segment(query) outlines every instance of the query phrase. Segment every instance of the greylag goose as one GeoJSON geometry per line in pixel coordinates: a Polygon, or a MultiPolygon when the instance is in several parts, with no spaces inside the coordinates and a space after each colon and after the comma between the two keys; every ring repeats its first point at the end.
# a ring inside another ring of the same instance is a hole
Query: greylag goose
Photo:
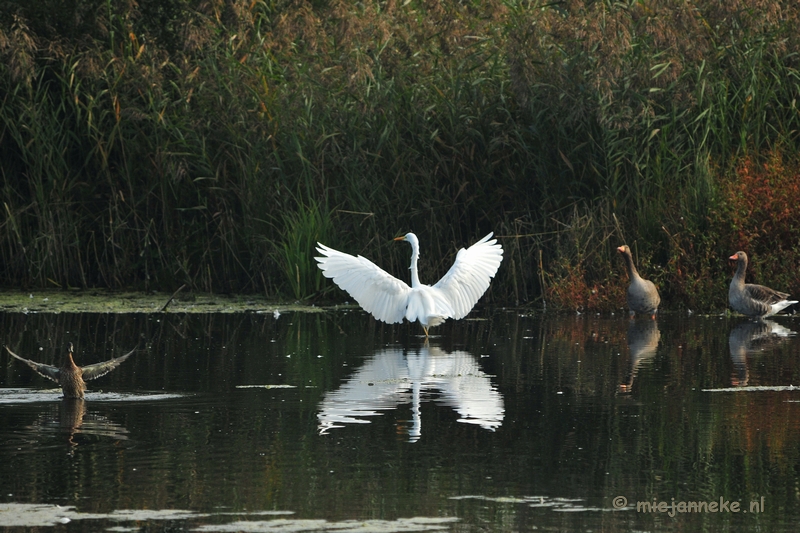
{"type": "Polygon", "coordinates": [[[655,319],[660,301],[660,297],[657,288],[651,281],[643,279],[639,274],[634,264],[630,249],[627,245],[622,245],[616,249],[622,256],[630,281],[627,291],[627,302],[631,318],[635,317],[635,313],[649,314],[653,320],[655,319]]]}
{"type": "Polygon", "coordinates": [[[8,353],[15,358],[25,363],[42,376],[60,384],[64,398],[75,399],[83,399],[86,388],[85,382],[102,376],[109,372],[118,366],[137,350],[136,348],[128,353],[116,358],[103,362],[81,367],[76,365],[73,358],[73,345],[69,342],[69,349],[63,360],[61,368],[40,363],[23,358],[12,351],[6,346],[8,353]]]}
{"type": "Polygon", "coordinates": [[[790,305],[797,303],[797,301],[788,300],[790,295],[761,285],[745,283],[745,274],[748,263],[748,258],[746,252],[738,251],[728,259],[737,261],[737,270],[731,282],[729,290],[729,304],[733,310],[747,316],[756,317],[764,317],[774,315],[790,305]]]}

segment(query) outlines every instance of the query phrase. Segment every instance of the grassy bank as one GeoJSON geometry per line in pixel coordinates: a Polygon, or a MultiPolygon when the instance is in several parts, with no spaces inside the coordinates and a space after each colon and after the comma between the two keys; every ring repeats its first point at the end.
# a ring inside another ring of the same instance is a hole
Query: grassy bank
{"type": "Polygon", "coordinates": [[[396,275],[405,275],[409,251],[389,238],[412,230],[422,241],[421,279],[433,281],[448,268],[455,250],[494,230],[507,252],[488,299],[496,303],[596,309],[622,306],[625,278],[613,248],[627,241],[643,271],[660,285],[667,307],[723,308],[730,269],[725,258],[740,247],[750,252],[758,280],[800,293],[797,205],[798,58],[800,17],[795,2],[684,2],[668,0],[633,2],[395,2],[215,1],[197,4],[183,0],[138,2],[80,1],[69,7],[51,0],[30,4],[20,0],[3,2],[0,14],[0,185],[4,202],[0,230],[0,285],[8,287],[97,287],[173,290],[184,283],[201,291],[250,292],[295,299],[337,297],[312,262],[314,241],[366,256],[396,275]]]}

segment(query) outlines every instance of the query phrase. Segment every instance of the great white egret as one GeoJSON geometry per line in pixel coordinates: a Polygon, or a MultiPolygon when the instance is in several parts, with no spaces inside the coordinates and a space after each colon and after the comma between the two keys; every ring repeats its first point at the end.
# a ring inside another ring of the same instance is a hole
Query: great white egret
{"type": "Polygon", "coordinates": [[[745,283],[745,274],[748,264],[748,258],[746,252],[738,251],[728,259],[737,261],[737,270],[730,284],[729,291],[729,304],[736,311],[744,315],[755,317],[762,317],[771,316],[798,301],[788,300],[790,295],[761,285],[745,283]]]}
{"type": "Polygon", "coordinates": [[[442,324],[447,318],[460,319],[467,315],[487,289],[502,261],[502,248],[490,233],[469,248],[459,250],[453,265],[445,275],[433,286],[420,283],[418,274],[419,240],[413,232],[393,240],[405,240],[412,246],[411,269],[411,286],[389,274],[364,257],[346,254],[319,243],[316,250],[323,256],[315,258],[324,276],[330,278],[357,301],[359,305],[377,319],[390,324],[402,322],[404,317],[411,322],[418,320],[428,337],[428,328],[442,324]]]}

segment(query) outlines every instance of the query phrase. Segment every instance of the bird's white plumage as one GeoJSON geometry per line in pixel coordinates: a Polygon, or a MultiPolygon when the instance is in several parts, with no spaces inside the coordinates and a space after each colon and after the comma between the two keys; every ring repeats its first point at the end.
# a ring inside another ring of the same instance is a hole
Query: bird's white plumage
{"type": "Polygon", "coordinates": [[[448,318],[460,319],[467,315],[488,288],[491,280],[501,264],[503,252],[501,247],[495,239],[491,239],[493,233],[489,234],[467,249],[460,249],[453,265],[449,270],[432,288],[440,289],[452,308],[452,315],[448,318]]]}
{"type": "Polygon", "coordinates": [[[323,257],[315,257],[324,276],[332,279],[341,288],[350,294],[360,306],[380,320],[389,323],[398,323],[402,321],[405,313],[405,308],[411,288],[404,282],[392,276],[367,259],[361,256],[356,257],[333,249],[318,242],[318,251],[323,257]]]}
{"type": "Polygon", "coordinates": [[[418,239],[412,232],[396,240],[407,240],[412,246],[411,274],[412,282],[411,286],[392,276],[364,257],[357,257],[337,251],[318,242],[317,249],[322,256],[315,258],[324,276],[332,279],[341,288],[346,291],[367,311],[379,320],[389,323],[399,323],[405,318],[410,321],[419,321],[425,329],[440,324],[448,318],[459,319],[467,315],[487,289],[502,261],[502,246],[489,234],[469,248],[459,250],[453,265],[441,280],[432,286],[419,283],[417,269],[419,253],[418,239]]]}

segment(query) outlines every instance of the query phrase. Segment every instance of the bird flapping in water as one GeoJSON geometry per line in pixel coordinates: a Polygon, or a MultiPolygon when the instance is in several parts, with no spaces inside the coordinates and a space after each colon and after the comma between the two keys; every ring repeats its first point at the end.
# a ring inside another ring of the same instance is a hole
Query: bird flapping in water
{"type": "Polygon", "coordinates": [[[136,348],[121,356],[107,361],[81,367],[76,365],[73,358],[73,344],[69,343],[69,351],[64,357],[60,368],[26,359],[18,355],[5,346],[10,355],[26,364],[42,376],[56,382],[61,386],[64,398],[70,398],[83,399],[86,388],[85,382],[94,379],[101,377],[117,367],[136,351],[136,348]]]}
{"type": "Polygon", "coordinates": [[[377,319],[390,324],[402,322],[403,317],[411,322],[419,321],[428,337],[428,328],[441,324],[447,319],[460,319],[467,315],[488,288],[502,261],[503,250],[490,233],[469,248],[459,250],[454,263],[447,273],[433,286],[422,284],[418,277],[419,240],[413,232],[393,240],[407,242],[412,246],[411,271],[411,286],[389,274],[369,260],[361,256],[357,257],[335,250],[318,242],[317,251],[323,256],[315,258],[324,276],[330,278],[357,301],[359,305],[377,319]]]}

